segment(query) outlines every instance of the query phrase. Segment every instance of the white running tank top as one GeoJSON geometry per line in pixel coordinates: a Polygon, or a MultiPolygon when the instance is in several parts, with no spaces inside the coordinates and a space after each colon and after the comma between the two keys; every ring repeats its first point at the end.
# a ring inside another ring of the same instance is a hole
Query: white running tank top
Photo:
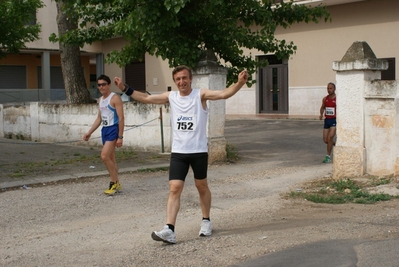
{"type": "Polygon", "coordinates": [[[207,122],[208,108],[203,109],[201,100],[200,89],[193,89],[189,96],[181,96],[178,91],[171,91],[169,95],[169,100],[171,112],[171,122],[173,139],[172,144],[172,153],[199,153],[208,152],[207,127],[207,122]]]}
{"type": "Polygon", "coordinates": [[[110,102],[112,98],[115,94],[114,92],[111,92],[109,96],[107,98],[101,97],[99,103],[99,107],[101,115],[102,123],[103,127],[108,127],[119,123],[119,119],[115,108],[110,105],[110,102]]]}

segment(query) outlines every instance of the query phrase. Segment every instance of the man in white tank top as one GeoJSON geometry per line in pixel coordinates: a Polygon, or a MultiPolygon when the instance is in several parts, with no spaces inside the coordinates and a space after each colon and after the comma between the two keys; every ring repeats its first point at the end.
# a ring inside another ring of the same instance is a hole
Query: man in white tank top
{"type": "Polygon", "coordinates": [[[83,140],[88,141],[90,138],[92,133],[102,124],[103,126],[101,132],[103,147],[101,153],[101,158],[107,169],[110,175],[110,181],[109,188],[104,191],[105,194],[112,195],[123,188],[119,182],[117,162],[116,163],[115,147],[122,147],[124,127],[123,103],[119,95],[118,95],[110,91],[111,81],[107,75],[100,75],[97,80],[99,92],[103,95],[98,101],[99,105],[99,109],[97,117],[89,131],[83,136],[83,140]]]}
{"type": "Polygon", "coordinates": [[[208,236],[212,234],[212,225],[210,221],[211,194],[207,181],[208,153],[206,127],[208,112],[206,101],[226,99],[234,95],[247,82],[248,74],[246,70],[242,71],[238,76],[238,82],[229,87],[219,91],[215,91],[207,89],[194,89],[191,87],[192,79],[192,72],[190,68],[186,66],[178,66],[173,70],[172,75],[174,81],[179,91],[170,91],[155,95],[149,95],[135,90],[122,82],[121,78],[115,77],[114,82],[124,93],[130,96],[137,101],[148,104],[170,104],[171,114],[172,136],[173,136],[169,175],[169,195],[167,203],[167,213],[166,224],[162,230],[153,232],[151,236],[155,240],[173,244],[176,243],[175,225],[178,212],[180,205],[180,196],[183,190],[185,179],[191,165],[194,175],[195,183],[199,196],[202,214],[202,221],[199,236],[208,236]]]}

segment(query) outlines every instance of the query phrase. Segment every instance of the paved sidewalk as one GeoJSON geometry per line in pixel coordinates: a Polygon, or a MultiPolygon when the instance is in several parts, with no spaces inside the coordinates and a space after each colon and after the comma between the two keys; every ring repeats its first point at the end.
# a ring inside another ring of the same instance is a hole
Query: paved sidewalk
{"type": "MultiPolygon", "coordinates": [[[[107,176],[108,172],[105,167],[100,158],[101,147],[92,147],[69,145],[50,143],[36,143],[28,141],[4,139],[0,139],[0,164],[2,171],[0,174],[0,189],[14,188],[44,184],[65,180],[78,179],[82,178],[107,176]]],[[[119,174],[146,169],[164,168],[169,166],[169,153],[147,152],[142,152],[126,150],[126,154],[122,154],[118,160],[119,174]]]]}

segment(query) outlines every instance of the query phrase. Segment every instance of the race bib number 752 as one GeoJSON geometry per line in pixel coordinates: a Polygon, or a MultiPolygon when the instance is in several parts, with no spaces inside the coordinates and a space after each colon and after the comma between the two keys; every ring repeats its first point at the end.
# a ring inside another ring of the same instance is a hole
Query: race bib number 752
{"type": "Polygon", "coordinates": [[[175,128],[175,130],[180,131],[194,131],[196,128],[196,119],[195,115],[179,115],[177,116],[176,117],[176,121],[174,122],[175,128]]]}

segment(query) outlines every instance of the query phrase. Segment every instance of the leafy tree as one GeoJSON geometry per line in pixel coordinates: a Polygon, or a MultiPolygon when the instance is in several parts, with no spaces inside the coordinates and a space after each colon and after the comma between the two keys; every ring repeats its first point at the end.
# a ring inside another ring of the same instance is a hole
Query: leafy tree
{"type": "Polygon", "coordinates": [[[34,41],[38,39],[41,28],[40,24],[32,23],[35,22],[36,14],[36,9],[43,7],[43,3],[39,0],[0,0],[0,58],[5,57],[7,53],[12,53],[14,54],[19,53],[20,49],[25,48],[25,43],[34,41]]]}
{"type": "MultiPolygon", "coordinates": [[[[66,100],[68,104],[82,104],[95,102],[87,88],[84,75],[80,57],[80,49],[79,45],[60,42],[59,45],[62,71],[66,94],[66,100]]],[[[58,32],[60,36],[67,34],[68,32],[72,32],[78,28],[78,18],[76,13],[71,11],[67,12],[67,2],[63,0],[56,0],[57,12],[57,20],[58,32]]]]}
{"type": "Polygon", "coordinates": [[[246,68],[250,73],[254,73],[259,65],[264,63],[259,62],[251,55],[246,54],[244,50],[253,49],[266,53],[273,52],[280,58],[285,58],[294,53],[297,48],[293,43],[276,39],[274,35],[277,28],[282,27],[286,28],[295,23],[304,22],[311,22],[318,23],[321,19],[328,20],[329,14],[326,8],[321,6],[311,8],[304,5],[297,5],[292,2],[274,4],[279,1],[267,0],[170,0],[81,0],[77,1],[69,1],[71,10],[77,14],[80,19],[79,27],[57,37],[53,35],[53,39],[64,43],[81,45],[120,36],[124,38],[129,42],[119,51],[112,51],[106,58],[107,63],[117,63],[120,67],[128,64],[134,59],[140,59],[145,52],[169,60],[170,67],[182,64],[194,67],[199,60],[202,52],[206,50],[215,52],[220,64],[228,68],[228,83],[233,82],[239,71],[246,68]]]}

